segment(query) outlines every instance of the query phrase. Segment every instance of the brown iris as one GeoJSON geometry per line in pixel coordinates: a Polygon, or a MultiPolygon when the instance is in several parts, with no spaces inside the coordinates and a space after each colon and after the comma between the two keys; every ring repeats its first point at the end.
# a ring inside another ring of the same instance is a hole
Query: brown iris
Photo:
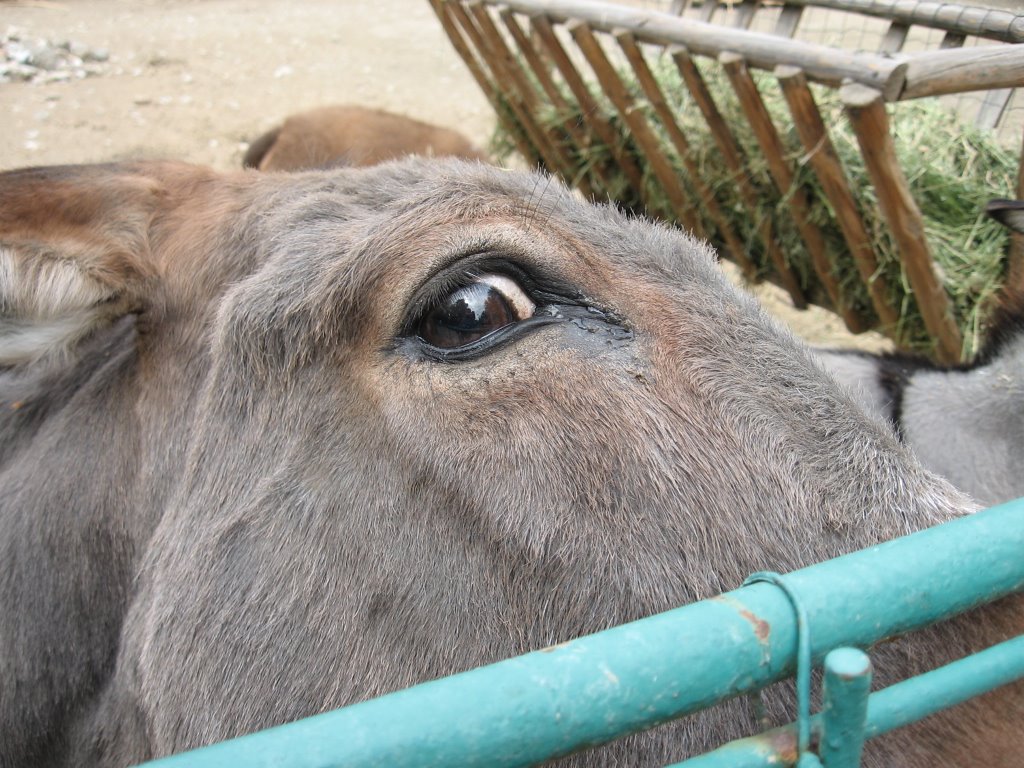
{"type": "Polygon", "coordinates": [[[427,343],[441,349],[455,349],[470,344],[514,323],[527,319],[533,315],[535,305],[514,281],[501,275],[483,275],[474,282],[451,293],[423,319],[418,334],[427,343]]]}

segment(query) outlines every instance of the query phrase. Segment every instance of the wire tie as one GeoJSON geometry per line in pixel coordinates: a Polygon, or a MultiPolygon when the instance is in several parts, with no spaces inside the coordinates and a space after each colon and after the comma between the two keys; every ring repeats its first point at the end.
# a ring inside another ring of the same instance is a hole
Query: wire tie
{"type": "Polygon", "coordinates": [[[779,588],[786,596],[794,610],[797,622],[797,668],[796,681],[797,691],[798,755],[797,768],[821,768],[819,757],[810,751],[810,710],[811,662],[810,629],[806,611],[795,591],[779,573],[766,571],[752,573],[743,583],[744,586],[762,582],[771,584],[779,588]]]}

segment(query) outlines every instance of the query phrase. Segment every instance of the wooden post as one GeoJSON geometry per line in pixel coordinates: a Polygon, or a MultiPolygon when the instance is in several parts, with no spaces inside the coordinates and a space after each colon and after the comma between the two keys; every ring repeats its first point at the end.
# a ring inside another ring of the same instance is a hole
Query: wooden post
{"type": "Polygon", "coordinates": [[[542,14],[535,14],[530,17],[531,32],[542,44],[548,56],[555,64],[580,107],[583,117],[597,138],[607,146],[612,156],[625,176],[628,183],[642,195],[644,186],[642,174],[632,158],[624,153],[619,145],[620,138],[605,117],[602,111],[555,34],[549,19],[542,14]]]}
{"type": "Polygon", "coordinates": [[[498,88],[485,73],[483,68],[459,31],[449,11],[453,0],[430,0],[431,5],[452,45],[464,62],[495,111],[497,117],[505,122],[505,127],[522,156],[530,163],[536,164],[540,161],[535,150],[523,134],[523,127],[506,119],[502,106],[502,101],[498,88]]]}
{"type": "Polygon", "coordinates": [[[745,246],[735,234],[729,222],[722,213],[713,193],[703,181],[700,171],[693,159],[689,143],[679,126],[666,101],[664,95],[631,32],[621,30],[614,35],[631,66],[644,93],[658,117],[686,170],[692,185],[719,232],[731,260],[740,265],[748,279],[754,279],[756,269],[746,253],[745,246]]]}
{"type": "MultiPolygon", "coordinates": [[[[809,161],[833,209],[836,221],[842,232],[851,257],[867,290],[884,332],[893,333],[899,318],[898,311],[889,304],[889,291],[885,278],[878,273],[878,265],[871,240],[862,220],[843,168],[803,72],[795,67],[779,67],[775,71],[809,161]]],[[[840,288],[835,278],[830,273],[828,282],[820,275],[834,305],[843,317],[851,331],[858,332],[867,328],[864,319],[854,312],[846,297],[840,296],[840,288]]]]}
{"type": "Polygon", "coordinates": [[[907,24],[897,21],[893,21],[888,28],[878,49],[880,53],[894,54],[900,51],[905,43],[910,28],[907,24]]]}
{"type": "Polygon", "coordinates": [[[952,31],[948,31],[944,36],[940,44],[940,49],[957,48],[962,47],[966,39],[966,35],[960,32],[952,31]]]}
{"type": "Polygon", "coordinates": [[[737,15],[735,20],[733,26],[740,29],[749,29],[761,0],[743,0],[740,4],[734,8],[737,15]]]}
{"type": "Polygon", "coordinates": [[[658,138],[654,135],[642,113],[636,107],[633,99],[588,26],[582,22],[571,22],[567,27],[594,72],[605,93],[615,106],[624,122],[628,126],[639,149],[646,157],[652,171],[666,195],[677,219],[693,232],[707,239],[696,211],[673,167],[664,154],[658,138]]]}
{"type": "MultiPolygon", "coordinates": [[[[531,41],[516,19],[511,10],[503,6],[499,6],[499,14],[525,60],[532,70],[554,109],[558,113],[567,114],[570,108],[554,81],[548,68],[531,41]]],[[[580,152],[585,152],[590,143],[590,139],[577,121],[568,116],[562,125],[568,137],[580,152]]],[[[574,168],[575,174],[572,181],[587,197],[597,198],[597,190],[586,173],[574,168]]],[[[593,171],[598,180],[599,186],[610,191],[612,184],[603,165],[594,165],[593,171]]]]}
{"type": "Polygon", "coordinates": [[[782,8],[773,33],[778,36],[783,37],[792,38],[795,33],[802,16],[803,6],[786,3],[782,8]]]}
{"type": "Polygon", "coordinates": [[[536,157],[540,159],[542,166],[551,172],[556,173],[560,170],[555,152],[552,148],[545,133],[535,122],[521,95],[517,94],[514,78],[502,59],[494,43],[486,38],[485,32],[459,2],[450,2],[449,7],[453,15],[483,60],[487,63],[494,81],[500,91],[504,94],[506,103],[513,112],[533,146],[535,151],[526,158],[536,157]]]}
{"type": "Polygon", "coordinates": [[[855,133],[883,215],[900,251],[902,263],[927,329],[936,342],[936,358],[941,362],[949,364],[961,362],[962,335],[954,320],[950,299],[938,275],[927,243],[922,216],[910,192],[908,183],[899,164],[891,134],[888,116],[882,94],[876,90],[855,84],[842,87],[840,94],[855,133]]]}
{"type": "MultiPolygon", "coordinates": [[[[681,46],[671,46],[669,51],[683,80],[709,127],[709,131],[722,155],[726,167],[731,172],[741,199],[748,209],[755,210],[757,206],[757,194],[749,179],[742,151],[730,128],[718,109],[711,93],[688,51],[681,46]]],[[[778,268],[779,263],[789,272],[788,266],[772,232],[772,221],[766,217],[762,217],[758,233],[771,262],[778,268]]],[[[802,306],[790,292],[796,306],[802,306]]],[[[803,302],[803,290],[800,295],[803,302]]]]}
{"type": "Polygon", "coordinates": [[[826,250],[824,238],[819,228],[811,222],[810,203],[806,192],[795,184],[795,174],[785,157],[786,150],[775,126],[743,58],[733,53],[725,52],[719,57],[742,109],[753,131],[767,162],[770,173],[780,194],[784,199],[788,200],[790,213],[806,247],[816,271],[831,271],[831,263],[826,250]]]}
{"type": "Polygon", "coordinates": [[[714,14],[718,7],[718,0],[704,0],[698,15],[699,20],[703,22],[710,22],[714,14]]]}
{"type": "Polygon", "coordinates": [[[505,83],[511,85],[509,97],[518,96],[518,101],[535,133],[543,140],[538,148],[550,170],[559,174],[567,184],[572,184],[576,174],[574,166],[563,145],[565,139],[554,129],[545,127],[538,118],[540,102],[536,91],[523,71],[520,63],[509,49],[487,10],[479,0],[473,0],[467,5],[491,51],[491,58],[505,74],[505,83]]]}
{"type": "MultiPolygon", "coordinates": [[[[1008,255],[1008,264],[1007,287],[1011,290],[1024,292],[1024,234],[1011,231],[1008,255]]],[[[1016,192],[1017,199],[1024,200],[1024,147],[1022,147],[1020,163],[1019,162],[1016,192]]]]}

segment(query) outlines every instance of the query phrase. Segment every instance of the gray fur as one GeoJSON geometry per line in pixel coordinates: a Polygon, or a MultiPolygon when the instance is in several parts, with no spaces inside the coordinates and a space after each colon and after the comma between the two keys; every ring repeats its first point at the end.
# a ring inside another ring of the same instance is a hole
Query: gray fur
{"type": "MultiPolygon", "coordinates": [[[[986,507],[1024,497],[1024,300],[1011,285],[995,315],[988,343],[973,365],[941,367],[924,360],[902,355],[874,355],[862,352],[820,349],[815,353],[827,371],[844,386],[870,415],[888,422],[927,468],[941,475],[986,507]]],[[[1024,233],[1024,200],[993,199],[986,206],[987,213],[1015,232],[1024,233]]]]}
{"type": "Polygon", "coordinates": [[[943,476],[986,507],[1024,496],[1024,335],[1017,334],[999,346],[999,353],[983,364],[966,368],[938,368],[921,361],[902,363],[906,372],[900,382],[898,395],[881,383],[895,363],[894,359],[859,353],[823,350],[817,355],[828,371],[854,394],[859,403],[872,415],[889,421],[926,467],[943,476]]]}
{"type": "MultiPolygon", "coordinates": [[[[800,345],[723,279],[707,247],[668,228],[580,202],[550,179],[457,162],[407,161],[371,169],[280,176],[248,174],[220,177],[175,166],[124,166],[110,173],[151,177],[165,186],[146,232],[157,278],[134,289],[133,312],[88,336],[60,368],[23,365],[0,372],[0,766],[119,766],[295,719],[717,594],[760,569],[789,570],[959,516],[972,508],[950,485],[925,471],[881,424],[861,414],[800,345]],[[429,277],[453,261],[484,250],[547,272],[601,314],[543,326],[475,361],[444,363],[425,359],[401,334],[407,308],[429,277]]],[[[864,765],[956,765],[1020,754],[1020,688],[996,708],[977,705],[957,717],[875,742],[864,765]]],[[[734,702],[668,728],[565,761],[565,765],[660,765],[752,730],[755,721],[745,702],[734,702]]],[[[878,677],[890,682],[1022,629],[1015,601],[876,651],[878,677]]],[[[769,697],[769,712],[780,723],[792,717],[785,687],[769,697]]],[[[18,249],[18,236],[0,229],[0,245],[18,249]]]]}

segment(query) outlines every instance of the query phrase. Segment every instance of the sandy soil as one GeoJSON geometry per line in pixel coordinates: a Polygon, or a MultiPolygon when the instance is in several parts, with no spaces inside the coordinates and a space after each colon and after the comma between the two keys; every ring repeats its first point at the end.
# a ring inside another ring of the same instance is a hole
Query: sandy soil
{"type": "MultiPolygon", "coordinates": [[[[388,109],[459,130],[485,146],[495,122],[490,107],[450,45],[426,0],[217,0],[88,0],[0,2],[0,31],[13,26],[29,37],[76,41],[111,52],[103,74],[85,79],[41,84],[14,82],[0,84],[0,113],[6,117],[0,136],[0,167],[105,161],[141,157],[177,158],[225,169],[238,167],[248,141],[295,111],[332,103],[355,103],[388,109]]],[[[769,308],[804,336],[823,343],[879,348],[887,343],[874,333],[851,338],[835,316],[822,310],[795,311],[781,291],[765,285],[756,291],[769,308]]]]}

